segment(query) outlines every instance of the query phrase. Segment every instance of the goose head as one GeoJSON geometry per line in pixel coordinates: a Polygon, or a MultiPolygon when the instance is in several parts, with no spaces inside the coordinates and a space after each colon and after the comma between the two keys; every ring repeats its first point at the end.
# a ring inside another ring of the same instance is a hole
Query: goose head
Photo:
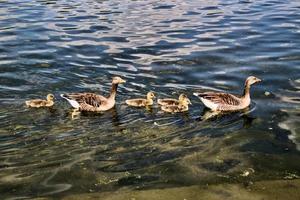
{"type": "Polygon", "coordinates": [[[54,101],[54,97],[55,98],[53,94],[48,94],[47,97],[47,101],[54,101]]]}
{"type": "Polygon", "coordinates": [[[246,79],[245,84],[246,86],[250,86],[258,82],[261,82],[261,79],[258,78],[253,76],[250,76],[246,79]]]}
{"type": "Polygon", "coordinates": [[[112,82],[114,84],[121,84],[127,82],[121,78],[117,76],[115,77],[113,77],[112,82]]]}

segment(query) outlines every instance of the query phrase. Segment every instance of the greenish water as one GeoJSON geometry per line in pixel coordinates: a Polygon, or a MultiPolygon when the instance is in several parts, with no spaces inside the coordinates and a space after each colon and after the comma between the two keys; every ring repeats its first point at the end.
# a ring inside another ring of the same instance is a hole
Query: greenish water
{"type": "Polygon", "coordinates": [[[241,184],[247,186],[258,181],[296,179],[300,176],[300,138],[299,134],[300,110],[300,18],[298,1],[224,1],[134,1],[62,1],[33,0],[29,1],[0,1],[0,194],[3,199],[50,198],[61,198],[92,193],[99,195],[106,195],[125,190],[133,193],[147,191],[168,190],[184,187],[201,188],[207,185],[241,184]],[[203,120],[209,113],[192,93],[198,91],[228,91],[241,94],[244,81],[249,75],[254,75],[264,80],[252,88],[252,103],[249,111],[229,114],[203,120]],[[109,94],[111,78],[114,74],[120,76],[128,81],[118,88],[117,105],[110,111],[98,114],[82,114],[76,119],[72,119],[70,105],[59,97],[59,93],[84,91],[109,94]],[[189,112],[181,114],[168,114],[161,112],[157,106],[150,110],[130,108],[123,103],[126,99],[144,95],[151,90],[159,97],[175,97],[185,92],[193,103],[189,112]],[[48,93],[54,93],[57,99],[53,109],[29,109],[23,104],[27,99],[44,97],[48,93]]]}

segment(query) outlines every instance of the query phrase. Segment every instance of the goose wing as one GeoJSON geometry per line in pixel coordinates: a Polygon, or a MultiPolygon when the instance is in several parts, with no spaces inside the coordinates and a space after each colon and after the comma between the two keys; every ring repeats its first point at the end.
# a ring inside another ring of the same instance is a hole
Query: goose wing
{"type": "Polygon", "coordinates": [[[240,105],[241,102],[239,98],[234,95],[226,93],[218,93],[209,92],[205,93],[198,93],[197,96],[212,102],[212,103],[221,105],[225,105],[236,106],[240,105]]]}
{"type": "Polygon", "coordinates": [[[70,94],[66,94],[60,95],[64,98],[68,100],[73,107],[83,109],[81,110],[93,111],[90,109],[94,109],[105,103],[108,100],[104,97],[93,93],[68,93],[70,94]],[[75,104],[77,103],[78,105],[75,104]]]}

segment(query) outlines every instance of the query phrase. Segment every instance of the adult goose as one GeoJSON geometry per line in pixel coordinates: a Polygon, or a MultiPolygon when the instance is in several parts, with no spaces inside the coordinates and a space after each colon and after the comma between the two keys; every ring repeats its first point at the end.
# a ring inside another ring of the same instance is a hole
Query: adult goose
{"type": "Polygon", "coordinates": [[[113,77],[112,82],[112,86],[110,94],[108,97],[105,97],[97,94],[91,93],[75,93],[61,94],[61,97],[67,100],[71,105],[71,106],[80,111],[98,112],[102,111],[106,111],[114,107],[115,103],[115,99],[117,91],[118,84],[121,84],[126,82],[126,81],[119,77],[113,77]]]}
{"type": "Polygon", "coordinates": [[[251,76],[246,79],[244,88],[244,92],[242,96],[239,96],[227,93],[217,93],[213,92],[197,93],[192,93],[196,96],[200,98],[204,105],[214,111],[234,111],[241,110],[247,108],[250,104],[251,100],[250,95],[250,91],[251,85],[261,81],[262,80],[258,78],[253,76],[251,76]]]}

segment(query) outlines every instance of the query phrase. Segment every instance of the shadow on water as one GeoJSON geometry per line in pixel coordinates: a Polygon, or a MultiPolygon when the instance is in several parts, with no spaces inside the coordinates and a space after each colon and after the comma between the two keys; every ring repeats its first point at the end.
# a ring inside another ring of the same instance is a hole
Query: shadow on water
{"type": "Polygon", "coordinates": [[[213,121],[218,122],[221,124],[230,124],[240,119],[241,117],[244,121],[244,123],[243,127],[248,128],[251,126],[253,120],[255,120],[255,118],[250,116],[250,112],[252,112],[254,108],[251,110],[247,108],[247,109],[240,111],[231,112],[227,112],[211,111],[210,109],[206,108],[204,108],[202,113],[200,117],[196,118],[197,121],[213,121]]]}
{"type": "MultiPolygon", "coordinates": [[[[86,111],[80,112],[80,114],[79,115],[83,117],[88,119],[91,118],[95,118],[93,119],[100,118],[106,118],[111,119],[111,122],[114,127],[119,127],[121,125],[118,113],[116,108],[114,106],[112,109],[106,112],[97,113],[89,112],[84,112],[86,111]]],[[[68,114],[70,114],[69,112],[68,114]]]]}

